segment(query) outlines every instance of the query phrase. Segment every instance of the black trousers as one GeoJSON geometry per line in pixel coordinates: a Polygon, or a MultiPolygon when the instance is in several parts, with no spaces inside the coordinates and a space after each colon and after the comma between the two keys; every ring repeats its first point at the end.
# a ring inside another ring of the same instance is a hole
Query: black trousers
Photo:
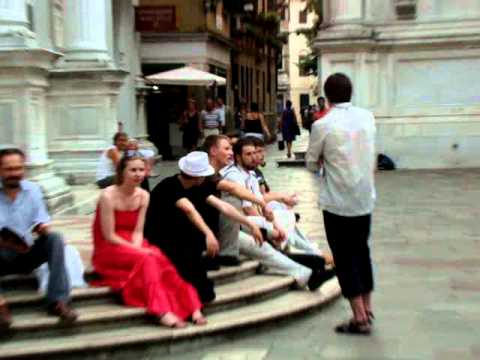
{"type": "Polygon", "coordinates": [[[208,278],[206,265],[202,255],[206,248],[204,235],[194,229],[183,229],[183,231],[178,231],[176,239],[162,239],[160,243],[151,240],[151,243],[157,245],[168,257],[172,262],[183,279],[195,287],[202,303],[207,303],[212,302],[215,298],[214,285],[213,281],[208,278]]]}
{"type": "Polygon", "coordinates": [[[336,272],[342,291],[343,296],[347,298],[351,298],[371,292],[374,287],[372,266],[368,241],[370,235],[371,221],[371,214],[354,217],[347,217],[334,214],[327,211],[323,211],[324,222],[327,240],[331,250],[335,262],[336,272]]]}

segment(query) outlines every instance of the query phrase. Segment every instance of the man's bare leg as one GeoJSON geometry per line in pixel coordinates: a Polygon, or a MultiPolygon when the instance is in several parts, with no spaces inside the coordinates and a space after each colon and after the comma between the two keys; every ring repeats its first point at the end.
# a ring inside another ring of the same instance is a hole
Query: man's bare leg
{"type": "Polygon", "coordinates": [[[364,304],[364,300],[362,295],[360,295],[349,299],[350,305],[353,313],[354,321],[358,323],[364,323],[368,321],[368,317],[364,304]]]}

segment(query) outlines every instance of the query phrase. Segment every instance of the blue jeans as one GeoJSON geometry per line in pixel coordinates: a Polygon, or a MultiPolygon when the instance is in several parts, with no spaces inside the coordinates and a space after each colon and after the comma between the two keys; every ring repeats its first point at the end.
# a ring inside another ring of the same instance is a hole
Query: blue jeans
{"type": "Polygon", "coordinates": [[[27,253],[20,253],[10,250],[0,249],[0,276],[11,274],[26,274],[30,273],[43,263],[48,263],[50,273],[49,278],[49,283],[46,296],[47,303],[53,303],[58,301],[69,302],[70,285],[65,266],[64,251],[64,245],[62,237],[60,234],[52,232],[38,237],[27,253]]]}

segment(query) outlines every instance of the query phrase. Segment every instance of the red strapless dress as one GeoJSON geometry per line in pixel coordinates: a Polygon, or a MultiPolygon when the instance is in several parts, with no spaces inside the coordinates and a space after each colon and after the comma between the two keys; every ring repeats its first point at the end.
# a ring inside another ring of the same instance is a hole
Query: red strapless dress
{"type": "MultiPolygon", "coordinates": [[[[150,249],[154,253],[148,254],[127,246],[114,244],[104,239],[101,229],[100,211],[98,207],[93,225],[94,249],[92,262],[96,272],[101,276],[101,280],[93,281],[92,286],[109,286],[114,290],[122,292],[124,303],[129,306],[146,308],[148,313],[154,315],[160,315],[167,312],[172,312],[182,319],[188,318],[195,311],[201,308],[201,303],[194,287],[182,279],[174,266],[166,256],[156,247],[151,245],[145,238],[142,247],[150,249]]],[[[132,211],[115,211],[115,233],[130,242],[137,222],[140,209],[132,211]]]]}

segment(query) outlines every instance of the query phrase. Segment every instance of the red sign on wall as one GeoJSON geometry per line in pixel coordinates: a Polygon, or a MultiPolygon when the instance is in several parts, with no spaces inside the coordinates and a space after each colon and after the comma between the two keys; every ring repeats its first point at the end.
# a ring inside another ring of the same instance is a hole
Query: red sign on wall
{"type": "Polygon", "coordinates": [[[136,31],[143,32],[167,32],[176,30],[176,15],[175,6],[143,6],[135,8],[135,25],[136,31]]]}

